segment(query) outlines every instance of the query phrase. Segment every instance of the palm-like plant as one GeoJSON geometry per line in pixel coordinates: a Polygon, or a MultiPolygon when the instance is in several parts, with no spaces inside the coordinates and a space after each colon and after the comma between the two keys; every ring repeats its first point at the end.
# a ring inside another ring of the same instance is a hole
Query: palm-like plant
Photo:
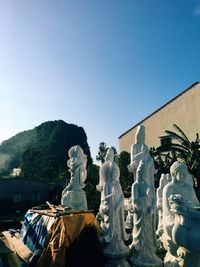
{"type": "Polygon", "coordinates": [[[176,132],[171,131],[167,130],[165,132],[173,141],[174,142],[164,145],[162,145],[156,149],[156,154],[158,155],[160,154],[164,156],[168,155],[164,153],[168,152],[175,153],[177,158],[178,159],[182,161],[187,165],[189,170],[197,180],[197,187],[199,187],[200,185],[200,141],[198,133],[197,132],[195,141],[190,141],[182,129],[175,124],[173,124],[174,129],[175,128],[176,132]]]}

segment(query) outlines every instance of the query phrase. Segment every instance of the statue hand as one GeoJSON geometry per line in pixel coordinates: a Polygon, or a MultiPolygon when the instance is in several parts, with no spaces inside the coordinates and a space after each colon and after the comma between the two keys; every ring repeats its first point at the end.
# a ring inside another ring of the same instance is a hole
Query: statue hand
{"type": "Polygon", "coordinates": [[[147,196],[152,196],[153,195],[152,192],[151,188],[148,188],[146,192],[147,196]]]}
{"type": "Polygon", "coordinates": [[[99,211],[96,216],[97,220],[102,221],[103,221],[104,218],[102,212],[99,211]]]}
{"type": "Polygon", "coordinates": [[[109,211],[108,206],[103,206],[102,208],[102,212],[105,214],[109,213],[107,212],[109,211]]]}
{"type": "Polygon", "coordinates": [[[128,164],[130,165],[127,165],[128,170],[130,173],[133,172],[134,168],[133,169],[133,164],[128,164]]]}
{"type": "Polygon", "coordinates": [[[96,185],[96,190],[100,192],[103,190],[103,186],[101,184],[97,184],[99,185],[96,185]]]}

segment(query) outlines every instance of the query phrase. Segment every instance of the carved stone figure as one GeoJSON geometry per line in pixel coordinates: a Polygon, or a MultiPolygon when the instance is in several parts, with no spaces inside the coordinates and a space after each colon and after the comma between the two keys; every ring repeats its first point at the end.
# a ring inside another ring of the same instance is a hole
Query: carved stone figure
{"type": "MultiPolygon", "coordinates": [[[[171,195],[169,199],[171,210],[175,215],[175,219],[174,224],[172,230],[172,240],[177,247],[178,247],[176,260],[177,266],[192,267],[200,267],[200,245],[199,247],[200,239],[200,206],[193,207],[189,206],[187,201],[179,194],[171,195]]],[[[166,266],[171,266],[168,262],[166,266]]]]}
{"type": "Polygon", "coordinates": [[[136,171],[138,167],[141,160],[143,161],[145,166],[144,171],[145,182],[146,182],[148,187],[150,188],[152,193],[151,195],[152,201],[153,221],[153,226],[154,230],[153,231],[154,242],[156,245],[156,217],[157,213],[156,208],[156,195],[155,191],[154,178],[155,170],[153,158],[151,157],[150,152],[148,147],[145,143],[145,127],[142,125],[138,125],[135,137],[135,142],[131,147],[131,161],[130,165],[127,166],[129,171],[133,173],[135,178],[136,176],[136,171]]]}
{"type": "MultiPolygon", "coordinates": [[[[179,161],[175,161],[177,162],[173,163],[170,169],[170,173],[172,178],[172,181],[164,187],[163,194],[163,230],[164,232],[161,238],[163,245],[167,251],[165,258],[165,266],[171,266],[175,267],[182,266],[187,266],[185,265],[181,265],[180,258],[181,258],[184,259],[183,253],[181,257],[180,256],[180,251],[179,246],[184,246],[185,241],[182,233],[179,237],[183,236],[182,240],[178,243],[173,240],[173,226],[177,224],[176,214],[178,209],[172,209],[172,201],[176,200],[175,203],[177,203],[178,199],[174,198],[173,195],[180,195],[183,200],[184,198],[184,207],[187,207],[187,209],[193,209],[197,206],[199,206],[199,202],[196,196],[193,186],[193,182],[191,174],[189,173],[186,165],[179,161]]],[[[183,219],[182,224],[187,223],[183,219]]],[[[183,204],[183,202],[178,202],[183,204]]]]}
{"type": "Polygon", "coordinates": [[[145,143],[145,128],[143,125],[139,125],[136,132],[135,138],[135,142],[131,147],[131,161],[130,165],[127,166],[129,171],[134,173],[134,179],[136,176],[136,171],[139,165],[139,163],[142,159],[145,162],[146,182],[149,186],[154,188],[154,176],[155,170],[154,166],[153,159],[150,155],[148,146],[145,143]]]}
{"type": "Polygon", "coordinates": [[[114,159],[114,153],[113,149],[108,149],[105,160],[105,162],[100,169],[100,182],[98,187],[101,191],[101,203],[99,211],[103,218],[103,222],[102,226],[103,230],[103,234],[102,238],[105,244],[103,251],[105,255],[109,260],[106,266],[129,266],[129,264],[124,260],[130,250],[125,246],[124,241],[128,238],[125,232],[124,219],[124,198],[121,186],[119,180],[120,173],[119,168],[114,159]]]}
{"type": "Polygon", "coordinates": [[[131,246],[134,250],[133,255],[131,258],[131,262],[135,266],[146,266],[153,267],[162,266],[161,260],[156,256],[154,250],[155,242],[154,213],[155,209],[154,208],[155,203],[154,202],[154,197],[155,193],[152,188],[147,185],[145,174],[146,174],[145,169],[145,161],[140,161],[136,174],[136,179],[132,186],[132,204],[134,212],[134,223],[132,235],[133,239],[131,246]]]}
{"type": "Polygon", "coordinates": [[[165,186],[166,185],[167,185],[169,177],[168,174],[162,174],[159,182],[159,186],[157,190],[157,202],[158,218],[158,225],[156,234],[159,236],[161,236],[163,233],[163,224],[162,226],[163,212],[162,206],[163,198],[163,190],[165,186]]]}
{"type": "Polygon", "coordinates": [[[61,204],[65,206],[73,209],[82,210],[87,210],[87,204],[85,192],[81,189],[85,187],[85,182],[87,175],[86,165],[87,163],[87,158],[82,149],[79,145],[77,145],[70,148],[68,153],[69,157],[67,164],[70,169],[69,169],[71,176],[70,182],[69,183],[63,191],[62,194],[61,204]]]}
{"type": "Polygon", "coordinates": [[[125,222],[125,226],[126,230],[130,231],[131,230],[133,229],[133,212],[132,201],[131,197],[125,200],[127,200],[127,206],[126,208],[127,214],[125,222]]]}

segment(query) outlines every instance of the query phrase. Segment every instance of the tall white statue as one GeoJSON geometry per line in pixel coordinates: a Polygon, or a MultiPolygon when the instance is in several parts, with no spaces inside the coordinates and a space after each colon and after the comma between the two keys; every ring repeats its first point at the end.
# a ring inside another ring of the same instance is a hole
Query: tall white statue
{"type": "Polygon", "coordinates": [[[162,263],[160,259],[156,256],[155,251],[155,233],[154,222],[155,202],[154,201],[155,193],[153,189],[147,185],[145,174],[146,174],[145,169],[145,161],[140,161],[139,165],[136,172],[136,179],[132,186],[132,204],[134,212],[134,223],[132,235],[133,239],[131,246],[131,248],[134,248],[133,256],[131,258],[131,262],[135,266],[161,267],[162,263]]]}
{"type": "Polygon", "coordinates": [[[135,142],[131,147],[131,162],[129,166],[128,164],[128,170],[134,174],[134,179],[136,176],[136,172],[140,162],[142,159],[145,163],[146,181],[149,186],[154,188],[154,177],[155,171],[153,159],[150,155],[148,146],[145,143],[145,128],[143,125],[139,125],[137,128],[136,134],[135,137],[135,142]]]}
{"type": "MultiPolygon", "coordinates": [[[[172,236],[173,236],[172,231],[174,225],[177,221],[175,219],[175,213],[171,206],[171,200],[177,200],[178,198],[171,197],[175,195],[180,195],[184,201],[185,205],[189,208],[194,208],[200,204],[196,196],[193,186],[193,182],[191,174],[189,173],[186,165],[179,161],[175,161],[172,165],[170,169],[170,173],[172,178],[172,181],[164,187],[163,194],[163,230],[164,232],[161,238],[163,245],[167,251],[165,258],[165,266],[171,266],[175,267],[182,266],[179,262],[179,257],[178,252],[179,246],[173,241],[172,236]]],[[[185,239],[181,233],[182,239],[183,244],[185,239]]]]}
{"type": "Polygon", "coordinates": [[[83,152],[82,148],[78,145],[77,145],[70,148],[68,153],[69,157],[67,164],[68,165],[71,176],[70,182],[69,183],[63,191],[62,194],[61,204],[65,206],[73,209],[82,210],[87,210],[87,204],[85,192],[81,189],[85,187],[85,182],[87,175],[86,165],[87,163],[87,157],[83,152]]]}
{"type": "MultiPolygon", "coordinates": [[[[145,163],[145,168],[144,172],[145,180],[148,186],[152,189],[154,202],[153,207],[154,205],[154,227],[156,231],[156,199],[154,182],[154,178],[155,170],[153,158],[151,157],[150,152],[148,147],[145,143],[145,127],[142,125],[138,125],[135,137],[135,142],[131,147],[131,163],[127,166],[129,171],[133,173],[135,180],[137,169],[141,160],[145,163]]],[[[128,219],[131,223],[132,219],[132,214],[130,211],[128,219]]],[[[131,226],[130,222],[129,225],[131,226]]]]}
{"type": "Polygon", "coordinates": [[[157,202],[158,218],[158,223],[157,232],[156,232],[158,236],[161,236],[163,233],[163,224],[162,226],[163,210],[162,206],[163,198],[163,190],[165,186],[166,186],[169,181],[170,177],[169,174],[162,174],[160,178],[158,190],[157,188],[157,202]]]}
{"type": "Polygon", "coordinates": [[[131,147],[131,162],[129,166],[128,164],[128,170],[134,174],[134,177],[136,177],[136,172],[138,167],[141,160],[144,162],[144,173],[145,181],[147,185],[151,190],[152,194],[151,196],[152,200],[153,222],[153,232],[154,242],[156,245],[156,195],[155,191],[154,178],[155,170],[153,158],[151,157],[150,152],[148,147],[145,143],[145,127],[142,125],[138,125],[135,137],[135,142],[131,147]]]}
{"type": "Polygon", "coordinates": [[[121,186],[119,180],[120,173],[119,168],[114,159],[114,153],[113,149],[109,148],[106,155],[105,162],[100,169],[100,177],[99,190],[101,190],[101,203],[99,211],[103,216],[103,225],[102,223],[103,233],[104,233],[102,239],[104,240],[105,244],[103,251],[105,255],[109,260],[106,266],[129,266],[129,264],[125,261],[125,257],[128,255],[129,249],[125,246],[124,241],[128,238],[125,231],[124,220],[124,197],[121,186]]]}

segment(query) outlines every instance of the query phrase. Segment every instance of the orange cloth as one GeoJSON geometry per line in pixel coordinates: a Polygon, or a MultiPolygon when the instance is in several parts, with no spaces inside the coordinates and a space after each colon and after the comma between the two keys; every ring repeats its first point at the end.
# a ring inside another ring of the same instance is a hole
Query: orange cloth
{"type": "Polygon", "coordinates": [[[65,258],[66,250],[79,235],[83,229],[91,226],[95,226],[99,231],[100,229],[99,224],[95,217],[93,213],[80,213],[82,214],[68,215],[57,218],[54,224],[52,225],[47,243],[41,256],[39,260],[36,265],[36,267],[61,267],[65,266],[65,258]]]}

